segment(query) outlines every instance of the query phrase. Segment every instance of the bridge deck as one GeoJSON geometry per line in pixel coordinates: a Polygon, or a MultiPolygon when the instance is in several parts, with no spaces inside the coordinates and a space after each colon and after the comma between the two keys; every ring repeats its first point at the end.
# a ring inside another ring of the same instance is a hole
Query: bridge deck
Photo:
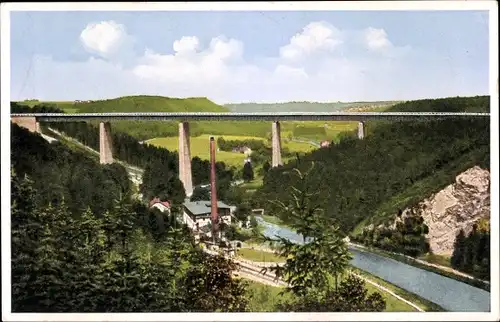
{"type": "Polygon", "coordinates": [[[459,118],[490,118],[490,113],[417,112],[306,112],[250,113],[203,113],[199,112],[183,113],[171,113],[165,112],[149,113],[75,113],[71,114],[61,113],[23,113],[11,114],[11,117],[35,117],[38,121],[47,122],[67,122],[96,120],[105,121],[132,120],[164,120],[187,121],[263,121],[348,121],[385,120],[421,120],[459,118]]]}

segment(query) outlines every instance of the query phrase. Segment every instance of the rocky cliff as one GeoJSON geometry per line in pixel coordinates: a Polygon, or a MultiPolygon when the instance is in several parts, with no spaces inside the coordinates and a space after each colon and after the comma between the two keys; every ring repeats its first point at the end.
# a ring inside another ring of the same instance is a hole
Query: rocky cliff
{"type": "MultiPolygon", "coordinates": [[[[472,229],[472,225],[482,219],[489,219],[490,215],[490,174],[488,170],[475,166],[458,175],[454,183],[419,203],[415,210],[423,216],[425,224],[430,228],[427,236],[432,252],[436,254],[451,256],[453,252],[453,246],[456,236],[461,228],[468,234],[472,229]]],[[[402,214],[403,218],[411,213],[411,209],[405,209],[402,214]]]]}

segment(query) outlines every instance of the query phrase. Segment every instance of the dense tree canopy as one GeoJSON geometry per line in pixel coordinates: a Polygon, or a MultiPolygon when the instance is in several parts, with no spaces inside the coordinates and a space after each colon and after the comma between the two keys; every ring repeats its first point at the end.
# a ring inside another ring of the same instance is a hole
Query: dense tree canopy
{"type": "Polygon", "coordinates": [[[487,230],[478,229],[478,225],[474,223],[472,231],[467,236],[463,230],[462,230],[457,234],[454,246],[454,251],[451,260],[452,267],[464,271],[482,279],[490,279],[490,232],[487,230]]]}
{"type": "Polygon", "coordinates": [[[148,215],[147,211],[141,215],[128,200],[116,200],[112,209],[97,217],[89,209],[76,216],[69,213],[64,203],[42,207],[37,206],[35,201],[37,192],[29,178],[20,178],[13,170],[12,196],[12,312],[141,312],[246,311],[247,301],[244,282],[233,278],[234,264],[223,258],[209,256],[196,247],[185,226],[178,227],[174,220],[166,220],[161,230],[156,229],[141,218],[148,215]]]}
{"type": "Polygon", "coordinates": [[[112,206],[112,200],[118,198],[122,195],[128,195],[131,191],[131,184],[126,171],[121,165],[113,164],[101,166],[94,160],[89,158],[83,153],[70,150],[63,144],[56,142],[50,144],[41,137],[12,123],[11,132],[11,154],[12,166],[19,176],[29,175],[33,181],[33,186],[38,192],[35,197],[38,205],[59,204],[64,201],[71,212],[77,213],[90,207],[93,212],[100,213],[112,206]]]}
{"type": "MultiPolygon", "coordinates": [[[[450,119],[444,120],[388,122],[379,121],[367,122],[367,136],[362,140],[357,139],[354,132],[343,137],[339,143],[326,148],[318,149],[280,167],[273,168],[265,175],[263,187],[253,195],[253,206],[266,209],[266,213],[278,213],[275,205],[268,203],[269,198],[283,201],[290,197],[289,193],[298,179],[290,170],[296,168],[305,170],[313,160],[317,165],[309,177],[320,192],[318,199],[327,219],[336,222],[344,233],[348,233],[362,221],[376,215],[381,218],[390,218],[400,210],[413,205],[452,182],[457,174],[476,164],[489,169],[489,119],[450,119]],[[416,192],[409,196],[397,197],[409,189],[416,192]]],[[[476,97],[474,98],[454,98],[408,102],[395,106],[392,110],[415,111],[489,111],[489,97],[476,97]]]]}

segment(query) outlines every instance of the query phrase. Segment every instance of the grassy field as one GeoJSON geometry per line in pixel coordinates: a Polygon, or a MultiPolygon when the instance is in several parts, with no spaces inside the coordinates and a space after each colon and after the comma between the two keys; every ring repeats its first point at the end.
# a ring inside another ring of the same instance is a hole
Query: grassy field
{"type": "Polygon", "coordinates": [[[239,249],[238,250],[237,255],[245,259],[258,262],[284,262],[285,258],[278,256],[273,253],[250,249],[248,248],[241,248],[239,249]]]}
{"type": "Polygon", "coordinates": [[[250,300],[249,303],[249,308],[251,312],[275,312],[274,308],[279,302],[283,300],[287,300],[291,299],[292,295],[286,293],[280,296],[280,292],[284,289],[280,287],[275,287],[268,285],[263,284],[250,280],[246,280],[250,286],[247,289],[250,300]]]}
{"type": "MultiPolygon", "coordinates": [[[[197,156],[202,159],[210,160],[209,145],[209,139],[211,135],[206,134],[194,137],[190,137],[191,157],[197,156]]],[[[217,160],[236,167],[242,167],[246,158],[245,154],[222,151],[217,151],[216,156],[217,160]]],[[[156,146],[166,148],[169,150],[176,151],[178,150],[178,137],[164,137],[160,138],[156,138],[145,141],[147,143],[156,146]]],[[[305,152],[316,148],[312,145],[307,143],[291,142],[285,142],[281,145],[293,152],[305,152]]],[[[265,141],[266,139],[261,137],[243,136],[237,136],[223,135],[222,137],[227,140],[258,140],[265,141]]],[[[216,141],[219,135],[214,135],[216,141]]]]}
{"type": "Polygon", "coordinates": [[[450,259],[452,259],[448,256],[433,254],[428,253],[430,254],[426,254],[419,257],[417,258],[434,264],[435,264],[451,268],[451,264],[450,259]]]}
{"type": "MultiPolygon", "coordinates": [[[[253,181],[241,183],[240,187],[245,188],[247,193],[252,193],[254,192],[263,185],[263,177],[256,175],[253,181]]],[[[253,173],[257,172],[255,168],[253,173]]]]}

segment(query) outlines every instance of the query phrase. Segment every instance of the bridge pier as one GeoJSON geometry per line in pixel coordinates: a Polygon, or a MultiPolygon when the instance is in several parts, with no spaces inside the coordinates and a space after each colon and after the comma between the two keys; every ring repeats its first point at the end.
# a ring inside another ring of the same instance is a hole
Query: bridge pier
{"type": "Polygon", "coordinates": [[[364,139],[365,133],[365,127],[364,122],[360,121],[358,124],[358,139],[364,139]]]}
{"type": "Polygon", "coordinates": [[[99,127],[100,135],[100,164],[108,164],[113,163],[112,146],[111,126],[109,122],[101,122],[99,127]]]}
{"type": "Polygon", "coordinates": [[[272,167],[276,167],[282,165],[281,152],[281,142],[280,127],[280,123],[276,121],[272,123],[272,167]]]}
{"type": "Polygon", "coordinates": [[[190,141],[189,122],[180,122],[179,125],[179,152],[178,150],[179,158],[179,180],[183,183],[186,194],[189,198],[193,192],[192,177],[191,165],[190,146],[190,141]]]}
{"type": "Polygon", "coordinates": [[[37,117],[18,116],[20,117],[12,117],[11,120],[12,123],[19,125],[19,126],[29,130],[30,131],[36,133],[41,133],[40,129],[40,125],[36,118],[37,117]]]}

